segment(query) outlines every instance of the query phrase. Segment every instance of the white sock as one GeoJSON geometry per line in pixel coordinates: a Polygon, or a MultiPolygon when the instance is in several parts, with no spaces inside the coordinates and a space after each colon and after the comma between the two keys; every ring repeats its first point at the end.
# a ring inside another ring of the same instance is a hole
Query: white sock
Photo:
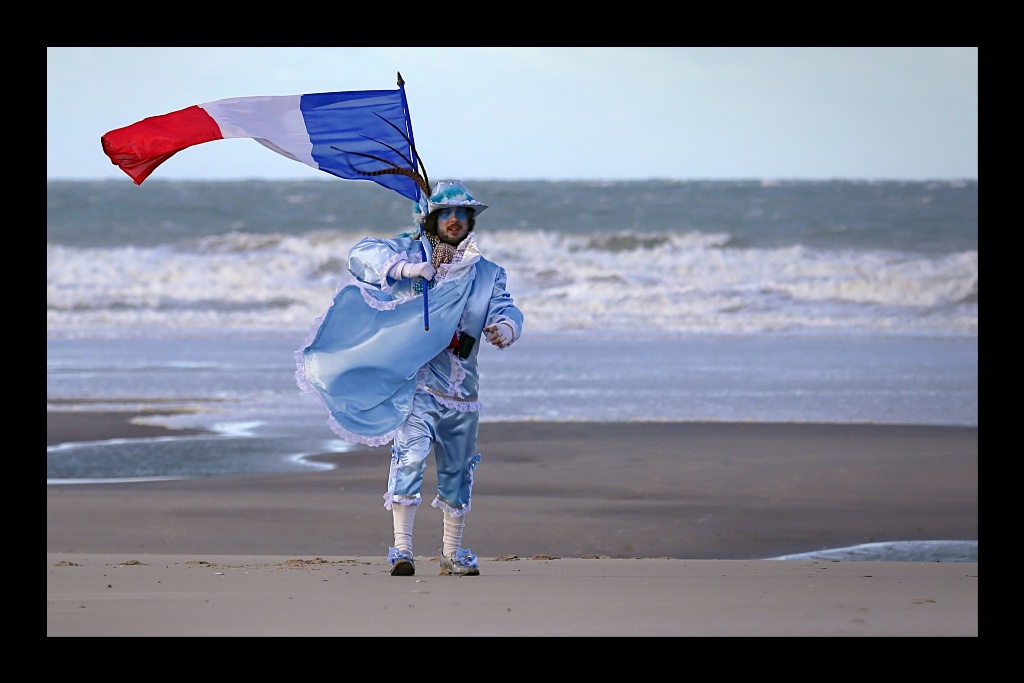
{"type": "Polygon", "coordinates": [[[465,515],[457,517],[443,511],[443,552],[446,557],[451,557],[461,548],[462,538],[466,520],[465,515]]]}
{"type": "Polygon", "coordinates": [[[399,550],[403,550],[412,553],[414,520],[418,506],[416,505],[410,505],[394,504],[392,508],[395,545],[399,550]]]}

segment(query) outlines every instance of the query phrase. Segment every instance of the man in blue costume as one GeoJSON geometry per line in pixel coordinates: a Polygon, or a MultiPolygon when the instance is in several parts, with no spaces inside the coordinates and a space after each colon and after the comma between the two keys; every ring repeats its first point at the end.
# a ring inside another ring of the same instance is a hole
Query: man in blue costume
{"type": "Polygon", "coordinates": [[[437,494],[431,504],[443,514],[441,575],[472,576],[480,574],[476,556],[461,544],[467,515],[470,510],[474,472],[482,457],[476,450],[480,403],[478,396],[480,339],[505,350],[522,335],[523,315],[506,289],[507,276],[503,268],[483,257],[476,244],[475,220],[488,206],[475,199],[460,180],[441,180],[414,212],[421,231],[388,239],[364,238],[350,250],[348,266],[352,277],[342,284],[329,310],[317,321],[308,343],[296,353],[299,387],[317,394],[331,413],[328,422],[335,433],[348,440],[375,446],[393,443],[385,506],[393,514],[394,542],[388,554],[392,576],[414,576],[413,531],[427,460],[433,450],[437,473],[437,494]]]}

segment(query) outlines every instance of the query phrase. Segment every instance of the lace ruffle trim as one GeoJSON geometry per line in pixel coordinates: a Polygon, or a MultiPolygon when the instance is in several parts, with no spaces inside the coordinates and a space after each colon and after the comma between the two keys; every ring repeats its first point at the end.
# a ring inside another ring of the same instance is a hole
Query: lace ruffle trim
{"type": "Polygon", "coordinates": [[[332,414],[327,421],[330,428],[333,432],[344,440],[351,442],[364,444],[371,447],[379,447],[391,443],[398,431],[398,428],[382,435],[373,437],[369,437],[353,433],[340,425],[336,420],[332,414]]]}
{"type": "Polygon", "coordinates": [[[471,401],[461,400],[452,398],[439,393],[429,388],[421,381],[417,386],[417,391],[425,392],[442,405],[448,408],[461,412],[479,412],[483,404],[480,400],[471,401]]]}
{"type": "MultiPolygon", "coordinates": [[[[409,261],[405,253],[397,253],[387,260],[382,269],[381,283],[387,283],[389,279],[394,279],[396,285],[400,278],[391,278],[390,274],[391,270],[397,263],[409,261]]],[[[386,291],[393,289],[394,285],[388,286],[384,285],[383,289],[386,291]]]]}
{"type": "Polygon", "coordinates": [[[477,453],[471,459],[469,465],[469,472],[470,480],[469,484],[470,496],[465,506],[458,508],[443,500],[439,495],[432,501],[431,506],[435,508],[439,508],[453,517],[460,517],[464,516],[471,510],[472,492],[475,480],[475,470],[479,465],[482,458],[481,454],[477,453]]]}
{"type": "Polygon", "coordinates": [[[327,424],[333,432],[345,441],[364,444],[371,447],[377,447],[385,445],[391,442],[398,430],[397,429],[380,436],[368,437],[356,434],[342,427],[330,413],[330,409],[317,390],[306,378],[305,369],[305,350],[314,341],[325,316],[327,312],[317,317],[301,347],[294,354],[296,366],[295,378],[297,386],[303,391],[314,396],[328,413],[327,424]]]}
{"type": "Polygon", "coordinates": [[[392,510],[394,505],[418,506],[423,501],[419,498],[410,498],[402,496],[396,496],[392,490],[388,490],[383,496],[384,502],[384,506],[386,510],[392,510]]]}
{"type": "Polygon", "coordinates": [[[446,349],[450,364],[449,383],[452,393],[459,396],[463,393],[462,386],[467,374],[461,359],[458,358],[451,349],[446,349]]]}
{"type": "Polygon", "coordinates": [[[437,497],[432,501],[431,506],[435,508],[439,508],[453,517],[461,517],[466,515],[471,509],[471,504],[467,503],[465,507],[461,508],[457,508],[437,497]]]}

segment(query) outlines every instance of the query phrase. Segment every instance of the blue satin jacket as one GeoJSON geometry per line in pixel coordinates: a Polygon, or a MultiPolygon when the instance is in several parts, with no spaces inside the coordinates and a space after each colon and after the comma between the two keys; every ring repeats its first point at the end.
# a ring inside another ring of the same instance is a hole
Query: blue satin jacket
{"type": "MultiPolygon", "coordinates": [[[[296,379],[300,389],[317,395],[329,411],[328,425],[343,439],[372,446],[388,444],[410,412],[415,391],[429,392],[442,404],[461,411],[479,411],[477,354],[484,343],[482,328],[504,321],[513,328],[513,342],[521,336],[524,316],[506,290],[507,276],[503,268],[481,256],[472,231],[460,245],[454,262],[440,266],[427,291],[429,329],[424,329],[423,279],[395,280],[388,275],[395,263],[421,261],[421,239],[406,234],[392,239],[364,238],[349,253],[350,278],[343,282],[329,309],[315,322],[305,344],[296,353],[296,379]],[[457,332],[470,335],[477,340],[467,358],[460,358],[449,347],[457,332]]],[[[422,240],[429,260],[430,242],[422,240]]]]}

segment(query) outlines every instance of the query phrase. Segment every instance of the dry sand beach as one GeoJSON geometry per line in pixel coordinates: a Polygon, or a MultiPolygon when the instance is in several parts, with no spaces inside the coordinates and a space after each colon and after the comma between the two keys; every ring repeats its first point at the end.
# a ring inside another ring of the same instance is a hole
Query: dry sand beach
{"type": "MultiPolygon", "coordinates": [[[[464,543],[480,557],[481,577],[438,577],[436,558],[441,532],[440,515],[425,505],[416,521],[417,576],[390,577],[385,557],[391,538],[391,517],[383,508],[388,451],[385,447],[329,456],[337,468],[311,473],[134,483],[47,486],[47,636],[371,636],[386,635],[567,636],[978,636],[978,562],[868,562],[759,559],[888,540],[978,540],[978,429],[969,427],[723,423],[483,423],[480,433],[481,462],[464,543]]],[[[48,412],[47,443],[164,434],[162,429],[132,424],[128,413],[48,412]]]]}

